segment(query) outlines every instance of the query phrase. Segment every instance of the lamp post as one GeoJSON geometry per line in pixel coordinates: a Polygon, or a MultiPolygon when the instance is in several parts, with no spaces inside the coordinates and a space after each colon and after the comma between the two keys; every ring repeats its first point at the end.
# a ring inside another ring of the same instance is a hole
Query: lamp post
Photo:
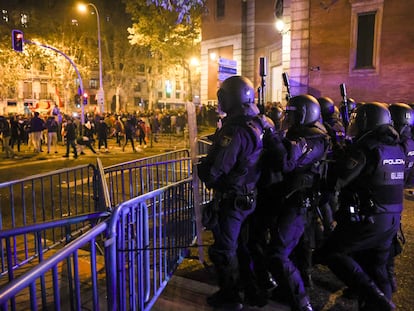
{"type": "Polygon", "coordinates": [[[101,43],[101,39],[100,24],[99,12],[96,6],[92,3],[87,3],[89,4],[79,4],[78,7],[80,11],[84,12],[86,11],[86,7],[87,5],[91,6],[94,10],[96,14],[97,20],[97,28],[98,44],[99,66],[99,80],[100,86],[99,90],[97,94],[97,98],[99,109],[101,113],[104,113],[104,106],[105,108],[104,101],[105,97],[104,96],[103,82],[102,63],[101,43]]]}

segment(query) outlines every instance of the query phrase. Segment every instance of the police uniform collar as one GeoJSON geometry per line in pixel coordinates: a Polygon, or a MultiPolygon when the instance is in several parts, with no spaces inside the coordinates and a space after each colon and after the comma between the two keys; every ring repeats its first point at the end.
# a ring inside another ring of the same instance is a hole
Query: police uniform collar
{"type": "Polygon", "coordinates": [[[223,118],[223,123],[230,124],[238,124],[245,121],[250,120],[254,117],[253,116],[249,116],[240,114],[236,115],[226,116],[227,117],[223,118]]]}
{"type": "Polygon", "coordinates": [[[300,137],[318,137],[327,135],[326,127],[320,126],[315,123],[316,124],[305,126],[299,126],[291,127],[287,132],[287,137],[295,138],[300,137]]]}
{"type": "Polygon", "coordinates": [[[362,135],[356,139],[356,143],[360,145],[364,145],[373,148],[379,144],[384,143],[390,145],[397,144],[400,138],[398,133],[390,124],[386,124],[377,127],[377,128],[362,135]]]}

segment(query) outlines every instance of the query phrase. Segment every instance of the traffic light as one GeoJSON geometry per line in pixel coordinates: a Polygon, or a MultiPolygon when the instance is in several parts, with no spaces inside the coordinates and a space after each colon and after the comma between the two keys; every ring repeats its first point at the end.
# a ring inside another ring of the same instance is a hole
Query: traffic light
{"type": "Polygon", "coordinates": [[[87,105],[88,101],[88,95],[89,94],[85,93],[83,95],[83,105],[87,105]]]}
{"type": "Polygon", "coordinates": [[[14,29],[13,31],[12,29],[12,47],[15,51],[19,52],[23,52],[23,40],[24,42],[23,32],[19,30],[14,29]]]}
{"type": "Polygon", "coordinates": [[[80,95],[78,94],[76,94],[74,98],[75,102],[75,104],[76,108],[80,108],[81,101],[80,99],[80,95]]]}

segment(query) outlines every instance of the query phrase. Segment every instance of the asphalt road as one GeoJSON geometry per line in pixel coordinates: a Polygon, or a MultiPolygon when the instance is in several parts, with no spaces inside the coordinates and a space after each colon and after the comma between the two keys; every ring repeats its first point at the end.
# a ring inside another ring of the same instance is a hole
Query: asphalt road
{"type": "Polygon", "coordinates": [[[103,148],[95,155],[90,149],[84,147],[84,155],[78,153],[78,158],[74,159],[72,150],[68,158],[63,157],[66,152],[66,145],[58,144],[58,153],[54,153],[54,149],[49,155],[47,152],[47,146],[43,146],[43,152],[39,153],[35,153],[26,145],[21,146],[21,152],[15,150],[17,157],[12,159],[6,158],[4,152],[0,154],[0,182],[14,180],[37,174],[43,173],[58,169],[76,166],[83,164],[96,164],[96,158],[100,158],[104,166],[109,166],[115,164],[152,156],[170,151],[186,148],[186,142],[181,138],[172,137],[166,137],[158,142],[147,143],[147,148],[143,145],[139,147],[139,143],[135,143],[135,151],[134,153],[130,144],[125,147],[125,151],[118,145],[114,139],[108,139],[108,151],[103,148]]]}

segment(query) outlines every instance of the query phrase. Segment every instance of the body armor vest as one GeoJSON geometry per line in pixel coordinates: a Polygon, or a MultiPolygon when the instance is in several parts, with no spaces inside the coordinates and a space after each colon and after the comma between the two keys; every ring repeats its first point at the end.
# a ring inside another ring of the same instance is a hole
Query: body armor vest
{"type": "MultiPolygon", "coordinates": [[[[255,189],[260,176],[259,162],[263,147],[263,130],[262,125],[258,119],[254,117],[243,116],[225,121],[221,130],[217,133],[218,137],[218,141],[223,140],[219,137],[222,135],[233,135],[242,128],[248,132],[250,141],[254,146],[252,153],[248,154],[244,152],[239,155],[238,164],[223,178],[222,183],[227,189],[217,189],[218,191],[231,192],[238,195],[249,193],[255,189]],[[231,189],[227,188],[229,185],[231,189]]],[[[223,165],[227,165],[224,162],[223,165]]]]}
{"type": "Polygon", "coordinates": [[[402,143],[406,157],[405,170],[405,185],[408,186],[413,186],[414,184],[414,174],[413,170],[414,164],[414,140],[410,138],[405,140],[402,143]]]}
{"type": "Polygon", "coordinates": [[[357,191],[361,200],[361,210],[370,209],[367,213],[398,213],[402,211],[403,199],[404,178],[405,164],[405,155],[403,149],[400,145],[384,145],[382,144],[369,151],[376,155],[375,158],[369,159],[370,163],[376,159],[377,163],[373,167],[375,168],[373,172],[366,174],[362,174],[359,178],[357,191]]]}

